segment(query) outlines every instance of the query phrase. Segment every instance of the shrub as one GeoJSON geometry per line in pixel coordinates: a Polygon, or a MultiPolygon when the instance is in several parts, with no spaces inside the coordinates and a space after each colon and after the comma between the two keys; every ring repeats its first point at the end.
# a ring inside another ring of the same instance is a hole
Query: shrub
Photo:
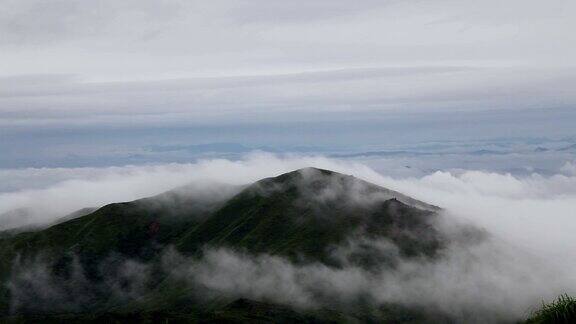
{"type": "Polygon", "coordinates": [[[576,323],[576,298],[564,294],[560,296],[554,301],[547,304],[543,303],[542,308],[533,313],[531,318],[526,322],[532,324],[565,323],[569,323],[571,324],[576,323]]]}

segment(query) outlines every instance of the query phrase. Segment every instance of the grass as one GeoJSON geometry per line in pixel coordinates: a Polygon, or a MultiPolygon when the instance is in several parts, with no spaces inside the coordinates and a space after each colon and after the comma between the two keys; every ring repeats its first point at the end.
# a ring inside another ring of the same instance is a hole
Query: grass
{"type": "Polygon", "coordinates": [[[536,324],[576,323],[576,298],[565,294],[560,296],[554,301],[548,304],[544,303],[540,309],[532,314],[532,317],[525,323],[536,324]]]}

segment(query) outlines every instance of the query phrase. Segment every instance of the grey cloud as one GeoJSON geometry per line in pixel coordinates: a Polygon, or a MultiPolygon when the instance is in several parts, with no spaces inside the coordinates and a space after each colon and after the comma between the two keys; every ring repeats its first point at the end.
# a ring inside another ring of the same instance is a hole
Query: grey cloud
{"type": "Polygon", "coordinates": [[[399,67],[344,69],[268,75],[193,78],[156,81],[110,82],[82,82],[80,79],[65,75],[25,75],[0,78],[1,91],[0,97],[46,96],[68,94],[105,93],[122,93],[155,91],[162,92],[202,89],[221,89],[241,87],[251,87],[269,85],[283,85],[297,83],[316,83],[329,81],[340,82],[367,79],[377,79],[389,77],[398,77],[415,75],[438,74],[463,71],[472,68],[453,66],[423,66],[421,67],[399,67]]]}
{"type": "Polygon", "coordinates": [[[113,300],[126,302],[136,300],[146,293],[150,292],[151,266],[134,260],[125,259],[115,255],[111,255],[99,265],[99,272],[102,276],[102,280],[97,282],[91,281],[76,256],[70,256],[71,260],[68,265],[59,267],[60,274],[54,271],[51,263],[47,262],[41,254],[30,260],[17,259],[12,266],[12,274],[6,286],[10,293],[10,310],[12,314],[25,313],[61,313],[80,312],[90,309],[94,310],[96,302],[106,298],[113,300]]]}
{"type": "MultiPolygon", "coordinates": [[[[287,260],[272,256],[251,256],[225,250],[209,250],[203,259],[189,263],[182,263],[176,272],[177,276],[196,284],[200,284],[214,293],[234,298],[249,298],[286,304],[305,309],[337,304],[342,305],[351,305],[367,297],[375,304],[389,303],[420,307],[456,317],[461,322],[478,323],[521,320],[544,299],[549,299],[561,293],[576,291],[568,272],[560,272],[536,257],[526,254],[521,250],[494,241],[487,241],[476,245],[452,246],[439,261],[422,260],[408,261],[399,260],[394,268],[387,268],[369,272],[358,266],[348,265],[341,268],[332,268],[321,264],[295,265],[287,260]]],[[[390,246],[364,241],[375,250],[390,256],[390,246]]]]}
{"type": "Polygon", "coordinates": [[[467,1],[442,0],[431,3],[424,1],[365,1],[360,4],[343,1],[299,1],[280,4],[267,1],[213,1],[209,3],[190,1],[134,1],[118,2],[103,0],[95,3],[23,1],[7,1],[0,20],[3,39],[24,42],[17,50],[5,45],[6,73],[35,73],[39,70],[50,73],[71,73],[89,77],[106,76],[110,79],[150,78],[159,79],[163,75],[227,75],[250,71],[269,72],[394,65],[436,64],[490,66],[569,66],[574,49],[567,40],[574,23],[569,14],[573,6],[571,2],[556,0],[545,4],[539,1],[509,1],[505,6],[494,0],[473,6],[467,1]],[[25,44],[29,40],[48,43],[38,47],[25,44]],[[54,63],[49,66],[34,61],[41,57],[54,63]],[[50,44],[50,40],[58,40],[57,45],[50,44]]]}
{"type": "Polygon", "coordinates": [[[113,126],[210,123],[220,124],[241,121],[324,120],[328,114],[342,119],[359,118],[356,114],[368,111],[385,118],[390,111],[414,113],[439,110],[454,111],[571,107],[575,101],[573,64],[574,50],[568,31],[574,29],[573,3],[565,1],[510,1],[504,5],[496,0],[470,5],[469,1],[442,0],[432,3],[425,1],[369,1],[359,4],[346,1],[299,1],[287,3],[264,1],[213,1],[209,3],[190,1],[103,1],[84,3],[61,0],[49,4],[39,1],[6,1],[0,16],[3,78],[0,82],[0,124],[5,129],[32,129],[36,127],[113,126]]]}
{"type": "Polygon", "coordinates": [[[85,3],[66,0],[53,1],[49,4],[34,0],[18,1],[4,0],[3,5],[6,9],[0,17],[3,36],[2,43],[24,45],[78,40],[82,38],[97,38],[114,33],[122,33],[125,38],[145,41],[164,36],[180,24],[192,24],[191,19],[201,20],[205,23],[216,20],[218,24],[211,24],[214,28],[219,24],[240,26],[248,24],[258,24],[275,25],[279,23],[290,24],[357,15],[379,8],[386,7],[396,1],[364,1],[360,3],[351,3],[347,1],[295,1],[288,3],[273,3],[266,1],[244,1],[240,0],[212,1],[209,5],[198,1],[165,0],[161,1],[125,1],[121,3],[107,0],[85,3]]]}
{"type": "Polygon", "coordinates": [[[145,35],[167,26],[170,19],[178,16],[178,10],[183,7],[183,3],[179,1],[127,1],[122,3],[105,0],[99,0],[91,3],[63,0],[47,2],[34,0],[20,1],[4,0],[1,4],[4,9],[0,17],[1,34],[0,44],[21,46],[30,45],[43,45],[58,42],[81,39],[85,37],[92,38],[116,32],[120,32],[129,37],[135,37],[134,32],[138,31],[139,35],[145,35]],[[139,25],[138,29],[131,29],[130,24],[139,25]]]}
{"type": "MultiPolygon", "coordinates": [[[[403,260],[394,253],[394,246],[387,242],[352,239],[342,250],[349,250],[359,244],[372,248],[378,254],[383,253],[396,258],[395,266],[372,270],[346,263],[342,267],[336,268],[317,263],[297,265],[281,257],[245,254],[224,249],[209,249],[199,258],[184,257],[172,248],[167,248],[162,257],[162,272],[180,284],[187,283],[193,298],[210,299],[227,299],[245,298],[288,305],[301,309],[312,309],[325,307],[348,308],[356,303],[369,301],[372,305],[393,304],[422,308],[432,313],[447,314],[461,322],[478,323],[521,320],[544,299],[550,299],[560,293],[575,291],[570,273],[559,271],[537,257],[492,238],[487,241],[451,245],[439,260],[403,260]]],[[[37,260],[19,266],[8,286],[12,294],[12,311],[76,311],[90,308],[91,299],[99,295],[130,301],[150,292],[151,270],[149,265],[130,260],[112,258],[103,265],[108,267],[103,282],[88,283],[80,265],[72,263],[71,275],[60,279],[50,272],[47,265],[37,260]]]]}
{"type": "Polygon", "coordinates": [[[90,124],[103,127],[138,123],[143,125],[193,124],[199,121],[215,124],[241,120],[292,118],[299,121],[311,119],[310,114],[333,114],[334,118],[349,118],[352,114],[369,113],[385,116],[390,113],[432,112],[437,111],[492,109],[520,111],[531,108],[567,106],[576,100],[570,90],[575,82],[572,70],[450,67],[427,67],[352,69],[286,74],[168,80],[162,81],[102,83],[84,82],[56,75],[52,83],[47,76],[23,83],[5,79],[0,94],[0,122],[6,129],[48,125],[68,126],[90,124]]]}

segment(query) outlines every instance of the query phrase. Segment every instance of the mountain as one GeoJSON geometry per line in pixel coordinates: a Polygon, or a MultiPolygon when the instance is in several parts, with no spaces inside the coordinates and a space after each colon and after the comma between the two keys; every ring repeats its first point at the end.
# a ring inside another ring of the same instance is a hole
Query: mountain
{"type": "Polygon", "coordinates": [[[506,152],[500,151],[491,150],[485,149],[479,149],[481,150],[477,150],[469,152],[468,154],[475,155],[498,155],[507,154],[506,152]]]}
{"type": "MultiPolygon", "coordinates": [[[[195,184],[173,190],[157,196],[128,202],[110,204],[87,214],[65,219],[48,228],[0,237],[0,279],[4,284],[0,294],[0,313],[15,321],[119,321],[158,321],[299,322],[404,322],[446,320],[443,314],[392,304],[374,305],[360,297],[342,304],[336,296],[313,295],[319,305],[315,308],[290,307],[299,300],[284,303],[255,293],[245,296],[213,289],[204,282],[189,283],[186,278],[194,277],[217,251],[227,251],[224,270],[233,271],[232,259],[263,260],[262,272],[277,264],[330,271],[352,266],[370,272],[395,268],[399,260],[438,259],[449,240],[436,229],[439,208],[353,177],[322,169],[306,168],[258,181],[245,187],[216,184],[195,184]]],[[[222,268],[208,268],[208,278],[222,268]]]]}
{"type": "Polygon", "coordinates": [[[387,237],[402,248],[402,252],[408,255],[432,253],[438,244],[438,240],[428,222],[437,208],[394,192],[351,177],[325,170],[306,169],[259,181],[245,189],[200,225],[186,232],[178,243],[179,250],[192,252],[206,245],[238,247],[257,253],[266,253],[282,255],[293,259],[297,256],[327,262],[326,252],[329,247],[343,242],[350,234],[360,234],[387,237]],[[412,234],[418,234],[417,240],[412,234]]]}
{"type": "Polygon", "coordinates": [[[557,151],[572,152],[576,151],[576,144],[573,144],[557,149],[557,151]]]}
{"type": "Polygon", "coordinates": [[[428,155],[432,153],[425,153],[413,151],[396,150],[398,151],[372,151],[355,153],[341,154],[334,154],[330,155],[331,157],[340,158],[366,157],[381,156],[396,156],[419,155],[428,155]]]}
{"type": "Polygon", "coordinates": [[[543,147],[540,146],[536,148],[535,147],[534,152],[546,152],[550,151],[550,149],[543,147]]]}
{"type": "MultiPolygon", "coordinates": [[[[44,224],[34,217],[34,212],[25,208],[19,208],[0,214],[0,219],[1,223],[0,230],[0,237],[9,236],[13,235],[15,233],[26,231],[33,231],[53,224],[44,224]],[[20,225],[25,224],[27,225],[20,225]]],[[[87,207],[78,210],[58,219],[55,223],[59,223],[93,213],[98,208],[87,207]]]]}

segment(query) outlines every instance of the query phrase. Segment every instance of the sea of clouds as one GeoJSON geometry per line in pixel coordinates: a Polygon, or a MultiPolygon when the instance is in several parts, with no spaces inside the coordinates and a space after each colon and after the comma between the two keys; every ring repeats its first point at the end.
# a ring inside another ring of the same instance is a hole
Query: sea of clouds
{"type": "Polygon", "coordinates": [[[489,240],[473,245],[451,245],[442,260],[434,262],[422,260],[405,260],[393,271],[369,272],[351,265],[338,270],[317,264],[297,266],[280,257],[243,255],[229,250],[210,250],[203,259],[181,261],[176,269],[181,276],[217,292],[242,297],[273,301],[300,307],[318,302],[318,291],[311,295],[311,289],[321,289],[324,295],[337,295],[344,299],[363,294],[378,302],[390,302],[427,307],[445,312],[466,321],[514,320],[524,318],[542,302],[563,293],[576,293],[575,257],[576,237],[576,180],[575,163],[568,161],[555,175],[547,176],[536,174],[521,177],[482,171],[440,171],[421,177],[394,178],[378,172],[360,162],[331,159],[319,156],[281,156],[257,153],[236,161],[218,159],[186,164],[172,164],[102,168],[0,170],[0,228],[48,224],[67,214],[84,207],[98,207],[112,202],[127,201],[153,195],[190,183],[219,183],[240,185],[300,168],[312,166],[349,174],[443,208],[445,217],[441,228],[449,235],[454,229],[454,224],[471,224],[490,233],[489,240]],[[14,210],[26,211],[14,214],[14,210]]]}

